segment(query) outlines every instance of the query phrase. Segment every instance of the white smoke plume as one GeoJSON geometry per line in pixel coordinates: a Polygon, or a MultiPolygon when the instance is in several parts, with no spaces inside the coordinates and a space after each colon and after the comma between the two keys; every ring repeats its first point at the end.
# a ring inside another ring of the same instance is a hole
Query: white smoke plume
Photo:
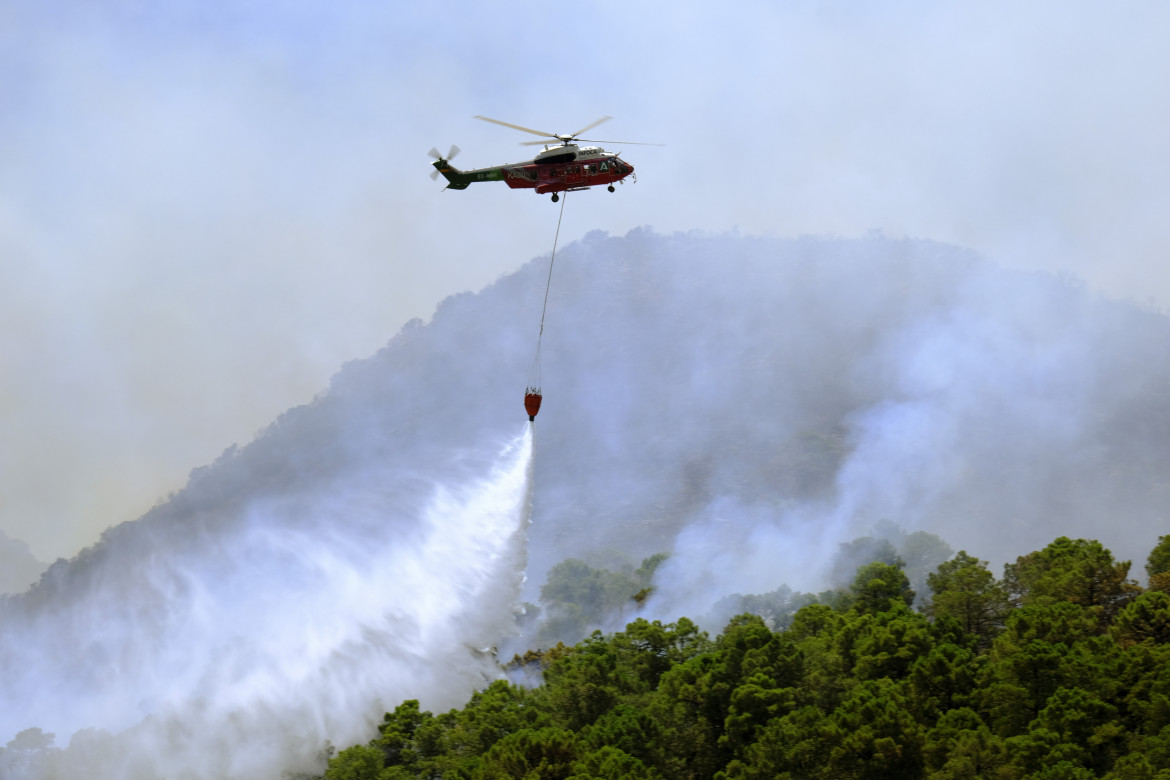
{"type": "Polygon", "coordinates": [[[1170,398],[1170,317],[1091,293],[1069,277],[1006,270],[957,247],[916,239],[777,239],[701,234],[659,235],[641,228],[619,238],[596,232],[559,250],[543,347],[543,391],[525,586],[518,581],[527,440],[502,460],[482,443],[513,440],[549,267],[546,256],[479,292],[444,300],[429,323],[411,322],[375,356],[345,365],[314,403],[287,411],[252,443],[195,472],[187,488],[136,522],[116,527],[77,559],[54,565],[34,590],[4,605],[3,666],[4,740],[32,725],[57,734],[64,760],[99,752],[114,739],[158,746],[137,751],[147,776],[164,760],[196,777],[268,767],[264,751],[310,760],[328,737],[339,745],[370,739],[372,720],[408,697],[433,710],[458,704],[490,668],[478,651],[505,638],[517,598],[536,601],[547,570],[570,556],[612,568],[667,551],[645,614],[662,619],[701,618],[722,597],[791,587],[819,591],[837,548],[885,519],[909,531],[926,531],[997,566],[1063,535],[1094,537],[1139,568],[1170,516],[1170,398]],[[473,509],[497,491],[507,515],[487,523],[473,509]],[[511,490],[490,474],[499,465],[521,483],[511,490]]]}
{"type": "Polygon", "coordinates": [[[196,529],[127,526],[71,564],[70,582],[54,587],[53,573],[27,596],[8,602],[1,641],[0,730],[6,740],[32,726],[57,735],[62,749],[29,754],[13,748],[0,753],[0,776],[7,778],[71,777],[142,778],[280,777],[283,770],[310,770],[327,740],[343,745],[368,739],[380,713],[406,698],[421,698],[431,708],[454,707],[496,675],[492,645],[515,630],[515,612],[526,560],[526,533],[531,503],[532,437],[528,426],[499,452],[464,453],[447,471],[442,485],[411,475],[420,484],[403,488],[403,476],[374,468],[307,495],[250,502],[233,515],[184,519],[196,529]]]}
{"type": "MultiPolygon", "coordinates": [[[[1152,448],[1168,422],[1164,389],[1167,323],[1165,316],[1088,294],[1074,278],[1009,272],[988,263],[938,264],[918,267],[880,264],[879,273],[889,274],[859,306],[841,301],[829,316],[853,320],[849,360],[828,380],[815,383],[827,394],[840,393],[848,399],[839,418],[842,456],[829,492],[803,501],[774,492],[752,501],[734,493],[714,497],[673,542],[673,557],[659,570],[658,593],[647,609],[654,616],[702,615],[729,593],[765,593],[784,585],[812,592],[827,588],[832,558],[841,543],[866,534],[883,521],[940,535],[951,546],[991,560],[995,568],[1062,535],[1098,539],[1132,562],[1130,577],[1139,578],[1144,558],[1166,528],[1168,484],[1152,448]],[[901,301],[897,314],[876,308],[890,291],[901,301]],[[943,284],[927,277],[941,272],[952,276],[943,284]]],[[[835,357],[847,342],[822,338],[806,329],[802,335],[835,357]]]]}

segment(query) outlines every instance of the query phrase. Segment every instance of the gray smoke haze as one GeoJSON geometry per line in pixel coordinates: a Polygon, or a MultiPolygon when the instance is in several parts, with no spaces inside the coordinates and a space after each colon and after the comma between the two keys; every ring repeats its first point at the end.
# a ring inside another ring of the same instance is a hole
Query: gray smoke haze
{"type": "MultiPolygon", "coordinates": [[[[830,289],[866,289],[865,299],[827,303],[823,315],[836,320],[831,327],[856,329],[846,363],[811,384],[829,394],[842,393],[839,423],[847,452],[834,475],[832,493],[808,501],[781,494],[745,501],[740,490],[714,500],[701,518],[678,536],[671,559],[660,572],[662,603],[650,607],[655,614],[701,613],[726,592],[766,592],[784,584],[815,590],[828,586],[824,567],[840,542],[866,533],[882,520],[940,535],[950,544],[1001,564],[1063,535],[1101,539],[1123,558],[1133,559],[1135,578],[1159,535],[1170,531],[1170,464],[1161,442],[1169,432],[1170,329],[1164,316],[1091,295],[1074,278],[1009,272],[985,263],[924,264],[912,242],[874,242],[874,266],[830,283],[830,289]]],[[[833,360],[842,356],[842,343],[821,342],[803,303],[801,321],[778,322],[775,332],[800,334],[833,360]]],[[[789,363],[798,382],[812,379],[807,366],[789,363]]]]}
{"type": "Polygon", "coordinates": [[[48,565],[34,558],[26,543],[9,538],[4,532],[0,530],[0,594],[23,592],[36,580],[48,565]]]}
{"type": "Polygon", "coordinates": [[[488,650],[512,639],[517,599],[536,600],[547,569],[570,556],[616,566],[668,550],[644,614],[665,619],[703,616],[724,595],[824,587],[837,547],[884,521],[937,534],[953,547],[1000,564],[1066,535],[1094,537],[1139,566],[1166,526],[1170,500],[1170,318],[1093,292],[1071,277],[1002,268],[965,249],[925,240],[807,238],[784,240],[735,235],[659,234],[640,228],[618,238],[597,231],[557,252],[543,347],[544,401],[533,440],[514,432],[523,422],[522,392],[535,341],[549,258],[538,258],[479,293],[448,297],[428,322],[411,321],[376,355],[346,364],[312,403],[286,411],[251,443],[192,473],[188,486],[135,522],[116,526],[74,560],[55,564],[31,592],[3,602],[2,694],[6,703],[1,740],[33,726],[58,735],[58,763],[125,757],[113,777],[177,767],[197,778],[244,772],[261,777],[308,765],[327,738],[341,745],[367,738],[381,712],[410,697],[433,709],[453,706],[496,671],[488,650]]]}
{"type": "MultiPolygon", "coordinates": [[[[572,376],[565,390],[546,392],[551,413],[542,430],[547,447],[565,416],[573,429],[538,466],[538,476],[554,457],[567,458],[578,481],[596,480],[590,494],[564,503],[582,516],[579,527],[597,530],[598,516],[631,554],[660,551],[636,540],[641,527],[683,529],[662,572],[663,614],[701,614],[700,604],[678,599],[687,588],[711,580],[711,600],[730,592],[762,592],[779,586],[824,587],[822,568],[836,546],[886,518],[910,531],[927,530],[998,564],[1065,534],[1095,537],[1140,564],[1166,526],[1170,480],[1162,437],[1170,432],[1166,390],[1170,369],[1170,332],[1165,316],[1091,294],[1070,276],[1008,271],[961,250],[930,242],[886,239],[774,241],[634,232],[621,240],[596,237],[572,248],[549,308],[568,312],[546,339],[546,377],[572,376]],[[581,454],[591,449],[608,465],[592,468],[581,454]],[[597,506],[611,496],[623,503],[597,506]]],[[[538,482],[538,517],[547,506],[549,484],[538,482]]]]}
{"type": "MultiPolygon", "coordinates": [[[[791,3],[592,4],[587,23],[554,35],[531,34],[554,16],[546,4],[339,4],[0,0],[0,528],[44,561],[64,556],[36,590],[4,605],[5,740],[33,725],[54,732],[75,767],[137,755],[117,776],[150,775],[167,754],[195,774],[262,764],[267,749],[312,757],[324,735],[341,743],[379,715],[365,693],[419,697],[435,708],[457,700],[489,667],[471,650],[507,636],[510,594],[450,604],[491,613],[483,630],[438,616],[432,654],[417,658],[419,634],[386,628],[308,672],[291,659],[316,656],[308,635],[354,639],[372,614],[409,615],[450,572],[389,581],[385,560],[422,560],[421,528],[438,489],[466,498],[514,436],[546,269],[542,261],[503,276],[549,247],[556,213],[545,199],[488,186],[446,193],[428,179],[427,148],[458,142],[467,167],[522,159],[517,136],[469,118],[477,113],[560,132],[612,113],[609,137],[670,144],[628,151],[641,180],[618,191],[573,194],[562,240],[601,228],[558,257],[545,350],[546,403],[537,424],[533,542],[524,597],[534,601],[546,569],[569,554],[601,563],[672,550],[647,614],[696,616],[723,593],[817,586],[835,545],[887,518],[999,563],[1066,533],[1093,536],[1138,564],[1167,523],[1167,303],[1170,298],[1170,147],[1163,142],[1170,117],[1170,6],[1156,2],[791,3]],[[874,226],[895,239],[778,241],[775,236],[863,236],[874,226]],[[305,602],[309,635],[292,629],[305,602]],[[220,716],[234,706],[240,740],[220,716]],[[353,609],[330,618],[329,599],[353,609]]],[[[471,556],[499,536],[467,547],[458,569],[513,583],[515,562],[471,556]]]]}
{"type": "Polygon", "coordinates": [[[603,137],[669,144],[628,148],[638,184],[576,197],[562,236],[576,239],[595,227],[619,236],[644,223],[662,230],[860,236],[871,227],[970,247],[1011,267],[1072,272],[1095,290],[1165,305],[1170,301],[1170,192],[1165,128],[1170,121],[1170,6],[1153,0],[938,3],[741,2],[734,7],[679,0],[670,11],[611,0],[588,4],[587,22],[548,36],[526,32],[550,23],[548,4],[385,3],[362,0],[337,4],[171,0],[0,0],[0,443],[0,527],[43,560],[72,556],[114,523],[140,515],[231,442],[244,443],[283,409],[310,400],[341,363],[370,354],[412,317],[426,317],[446,295],[483,287],[549,247],[555,218],[547,199],[488,186],[447,193],[429,179],[428,148],[458,143],[468,167],[522,160],[521,135],[470,119],[477,113],[561,133],[613,114],[603,137]]]}

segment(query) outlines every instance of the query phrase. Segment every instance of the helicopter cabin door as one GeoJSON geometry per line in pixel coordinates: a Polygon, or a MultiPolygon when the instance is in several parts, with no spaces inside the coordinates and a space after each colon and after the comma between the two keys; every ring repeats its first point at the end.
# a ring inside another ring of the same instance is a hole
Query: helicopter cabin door
{"type": "Polygon", "coordinates": [[[565,166],[565,183],[570,186],[580,185],[582,182],[582,167],[580,163],[573,162],[565,166]]]}

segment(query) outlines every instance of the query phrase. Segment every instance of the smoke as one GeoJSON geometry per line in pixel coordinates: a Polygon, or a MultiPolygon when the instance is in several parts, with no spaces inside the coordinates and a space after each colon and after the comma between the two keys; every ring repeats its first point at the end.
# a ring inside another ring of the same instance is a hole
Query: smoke
{"type": "Polygon", "coordinates": [[[198,776],[288,767],[278,754],[309,762],[327,737],[342,745],[370,738],[373,717],[409,697],[432,709],[456,705],[493,671],[484,650],[515,631],[511,610],[519,600],[536,601],[547,570],[570,556],[614,570],[666,551],[643,614],[661,619],[702,618],[724,595],[822,589],[838,547],[886,520],[909,532],[926,531],[997,566],[1066,535],[1098,539],[1122,558],[1140,561],[1155,544],[1170,511],[1170,398],[1170,317],[1093,294],[1071,277],[1004,269],[960,247],[875,234],[861,240],[655,233],[641,228],[619,238],[596,232],[559,250],[544,336],[540,458],[531,459],[531,435],[514,435],[549,267],[541,257],[480,292],[447,298],[428,322],[412,321],[374,356],[346,364],[313,403],[287,411],[251,443],[194,472],[187,487],[138,521],[108,530],[100,544],[50,568],[36,588],[4,606],[2,689],[6,735],[34,725],[72,741],[54,760],[72,762],[92,753],[135,756],[147,775],[163,763],[198,776]],[[507,453],[483,444],[507,441],[507,453]]]}
{"type": "Polygon", "coordinates": [[[0,529],[0,594],[24,592],[37,579],[47,566],[33,556],[27,545],[21,541],[12,539],[0,529]]]}
{"type": "Polygon", "coordinates": [[[274,495],[246,503],[232,516],[186,517],[183,525],[128,524],[67,566],[59,565],[32,592],[5,604],[5,630],[0,640],[0,695],[7,704],[0,713],[0,731],[6,739],[31,726],[72,741],[65,750],[44,752],[21,768],[16,748],[5,752],[9,777],[71,776],[110,777],[278,777],[283,769],[309,769],[328,740],[344,745],[368,739],[380,714],[405,698],[421,698],[428,708],[452,708],[497,674],[491,646],[515,630],[515,612],[526,561],[526,534],[531,503],[532,435],[527,429],[497,451],[465,452],[446,469],[443,482],[373,468],[307,494],[274,495]]]}
{"type": "MultiPolygon", "coordinates": [[[[1099,539],[1121,558],[1141,563],[1164,530],[1170,503],[1167,455],[1157,442],[1170,432],[1170,410],[1164,390],[1170,369],[1170,324],[1164,315],[1092,294],[1070,276],[1008,270],[957,249],[923,241],[886,239],[769,241],[693,235],[658,237],[637,231],[619,242],[597,240],[575,248],[587,257],[560,265],[562,288],[575,281],[582,313],[571,347],[552,350],[605,369],[572,381],[575,440],[562,446],[593,449],[621,465],[592,470],[573,459],[576,480],[608,485],[617,503],[593,502],[585,507],[589,527],[638,541],[608,546],[643,555],[665,550],[673,554],[659,569],[646,615],[668,620],[705,615],[716,601],[731,593],[765,593],[784,585],[808,591],[824,589],[837,547],[886,520],[909,531],[927,531],[998,566],[1064,535],[1099,539]],[[573,271],[586,268],[594,278],[584,283],[573,271]]],[[[561,364],[546,373],[561,376],[577,367],[561,364]]]]}
{"type": "Polygon", "coordinates": [[[0,296],[0,440],[0,526],[45,560],[72,556],[114,523],[140,514],[231,441],[242,443],[282,409],[308,400],[343,361],[370,354],[404,323],[457,290],[477,290],[550,245],[555,220],[549,200],[494,184],[447,193],[429,179],[428,148],[460,144],[466,168],[521,160],[524,135],[470,119],[479,113],[561,133],[612,113],[611,138],[668,144],[627,148],[639,183],[575,196],[561,235],[576,237],[593,227],[621,235],[636,225],[777,235],[857,235],[871,226],[971,247],[1016,267],[1071,270],[1108,293],[1170,302],[1170,203],[1169,91],[1151,87],[1170,81],[1169,5],[1141,0],[1118,7],[1092,2],[879,3],[856,9],[829,3],[750,3],[729,14],[721,4],[682,1],[667,19],[658,8],[608,0],[593,8],[596,18],[619,18],[602,36],[588,24],[553,36],[484,34],[540,23],[546,4],[474,5],[429,4],[49,0],[0,3],[0,296]],[[557,62],[568,49],[594,89],[566,90],[557,62]]]}

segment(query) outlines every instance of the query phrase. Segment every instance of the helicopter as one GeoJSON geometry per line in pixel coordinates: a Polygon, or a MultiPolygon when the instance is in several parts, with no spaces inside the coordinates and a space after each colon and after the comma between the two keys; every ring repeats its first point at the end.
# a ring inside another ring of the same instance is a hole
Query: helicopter
{"type": "Polygon", "coordinates": [[[578,136],[613,118],[606,115],[572,134],[549,133],[478,115],[478,119],[542,137],[542,141],[521,142],[521,145],[544,145],[544,149],[531,160],[499,166],[462,171],[451,165],[450,161],[461,150],[453,145],[445,157],[432,147],[430,155],[435,158],[432,180],[442,174],[448,182],[446,189],[463,190],[475,182],[503,181],[512,189],[534,189],[537,194],[551,194],[551,201],[558,202],[561,192],[587,190],[594,186],[606,185],[609,192],[615,192],[614,184],[629,177],[636,182],[634,167],[613,153],[596,146],[580,146],[579,142],[662,146],[662,144],[642,144],[632,142],[583,139],[578,136]]]}

